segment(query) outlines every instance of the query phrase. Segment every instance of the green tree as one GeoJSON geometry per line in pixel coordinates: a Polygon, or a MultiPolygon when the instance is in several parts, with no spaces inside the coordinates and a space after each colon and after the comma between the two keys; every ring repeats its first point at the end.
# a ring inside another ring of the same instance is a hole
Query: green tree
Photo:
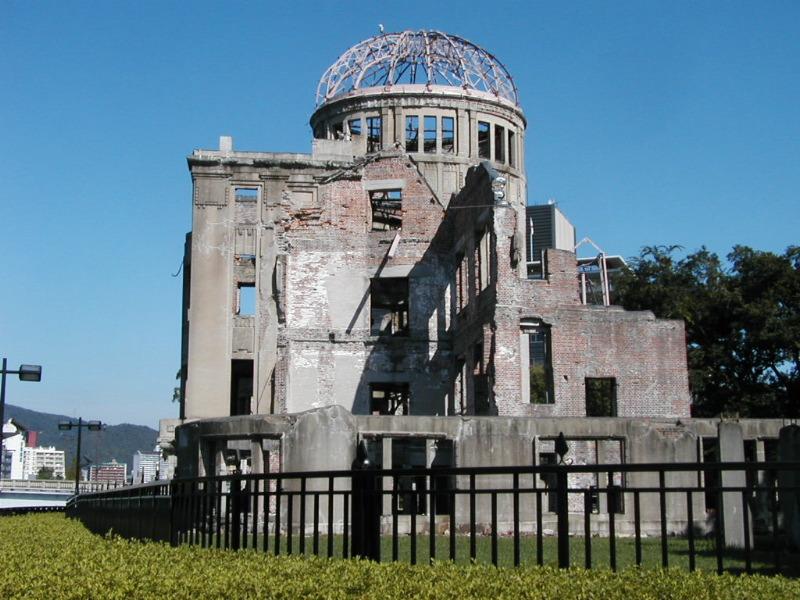
{"type": "Polygon", "coordinates": [[[626,308],[635,310],[650,309],[660,318],[677,318],[685,320],[690,381],[693,397],[693,413],[697,416],[714,416],[723,413],[737,413],[742,416],[791,417],[800,413],[800,247],[789,247],[782,256],[737,245],[728,256],[725,266],[717,255],[703,248],[683,258],[676,258],[677,246],[654,246],[644,248],[638,257],[630,261],[631,268],[614,282],[618,301],[626,308]]]}
{"type": "Polygon", "coordinates": [[[52,467],[41,467],[37,474],[37,480],[49,480],[54,479],[54,471],[52,467]]]}

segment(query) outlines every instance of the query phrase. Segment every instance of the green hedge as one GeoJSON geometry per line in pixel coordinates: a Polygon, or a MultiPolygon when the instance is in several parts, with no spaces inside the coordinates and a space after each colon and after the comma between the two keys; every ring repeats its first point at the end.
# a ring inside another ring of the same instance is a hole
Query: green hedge
{"type": "Polygon", "coordinates": [[[587,571],[580,569],[561,571],[549,568],[497,568],[481,565],[455,565],[448,563],[415,567],[404,564],[375,564],[364,561],[270,556],[248,551],[234,552],[187,547],[172,548],[165,544],[133,542],[113,537],[102,538],[89,533],[81,524],[54,513],[0,518],[1,598],[79,599],[148,598],[158,599],[241,598],[403,598],[511,598],[662,599],[666,598],[717,599],[767,598],[783,599],[800,597],[800,581],[778,577],[717,575],[697,572],[628,569],[616,575],[606,570],[587,571]]]}

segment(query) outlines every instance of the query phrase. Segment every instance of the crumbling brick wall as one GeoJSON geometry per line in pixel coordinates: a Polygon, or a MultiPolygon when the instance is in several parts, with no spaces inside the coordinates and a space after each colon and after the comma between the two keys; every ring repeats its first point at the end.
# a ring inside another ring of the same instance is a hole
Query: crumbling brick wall
{"type": "MultiPolygon", "coordinates": [[[[488,176],[478,168],[457,201],[476,206],[453,220],[458,231],[470,232],[475,226],[468,221],[488,213],[493,232],[491,286],[472,297],[472,306],[464,310],[464,318],[455,320],[454,351],[458,356],[483,336],[483,360],[488,366],[492,395],[492,414],[522,416],[586,416],[585,378],[615,378],[617,416],[689,416],[689,398],[684,327],[681,321],[655,319],[649,311],[629,312],[617,307],[584,306],[580,303],[575,253],[551,249],[546,252],[546,277],[542,280],[525,280],[521,262],[514,249],[519,247],[517,232],[524,207],[502,206],[484,208],[494,202],[488,176]],[[526,400],[527,372],[522,324],[527,321],[549,326],[553,380],[554,404],[532,404],[526,400]]],[[[469,254],[470,239],[465,243],[469,254]]]]}

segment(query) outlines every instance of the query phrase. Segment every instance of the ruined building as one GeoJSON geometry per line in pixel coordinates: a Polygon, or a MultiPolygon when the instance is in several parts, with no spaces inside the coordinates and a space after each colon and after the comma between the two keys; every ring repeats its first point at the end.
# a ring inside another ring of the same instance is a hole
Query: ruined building
{"type": "MultiPolygon", "coordinates": [[[[690,419],[684,323],[657,319],[649,312],[629,312],[613,305],[613,270],[625,267],[619,256],[576,256],[588,246],[555,204],[528,206],[525,161],[526,121],[513,79],[497,58],[466,40],[437,32],[420,31],[378,35],[349,49],[321,76],[311,126],[313,138],[311,154],[236,151],[226,136],[217,150],[196,150],[188,159],[193,185],[193,225],[185,245],[180,419],[162,421],[161,446],[177,455],[177,476],[217,475],[239,468],[252,473],[348,470],[362,442],[372,463],[387,468],[540,465],[556,462],[557,437],[563,432],[571,464],[594,464],[762,460],[775,456],[782,420],[690,419]]],[[[393,508],[385,496],[382,525],[391,527],[393,516],[450,510],[427,503],[425,491],[467,484],[426,475],[382,482],[384,493],[396,484],[402,502],[393,508]]],[[[609,474],[599,472],[570,475],[570,487],[589,490],[653,484],[647,473],[609,474]]],[[[688,519],[682,496],[670,495],[669,532],[685,531],[688,519]]],[[[659,502],[642,502],[642,532],[662,532],[659,502]]],[[[278,501],[254,509],[263,523],[281,521],[278,501]]],[[[555,493],[540,499],[545,528],[553,526],[555,493]]],[[[693,496],[695,515],[715,509],[714,494],[693,496]]],[[[596,510],[607,517],[621,507],[596,494],[596,510]]],[[[346,529],[347,513],[338,499],[333,513],[338,531],[346,529]]],[[[673,486],[696,485],[696,471],[669,479],[673,486]]],[[[485,497],[477,505],[477,521],[487,523],[492,513],[485,497]]],[[[463,525],[469,517],[465,502],[457,502],[457,520],[463,525]]],[[[582,495],[571,495],[570,510],[582,510],[582,495]]],[[[617,531],[633,531],[629,513],[617,531]]],[[[505,499],[497,506],[500,515],[512,513],[505,499]]],[[[327,480],[308,482],[315,489],[329,489],[327,480]]],[[[297,491],[296,483],[286,479],[283,490],[297,491]]],[[[414,521],[402,521],[401,530],[408,531],[414,521]]]]}
{"type": "Polygon", "coordinates": [[[683,322],[655,319],[650,312],[628,312],[610,305],[605,256],[598,272],[588,278],[575,253],[575,230],[554,205],[528,207],[525,155],[526,122],[515,83],[503,64],[488,52],[459,37],[429,31],[378,35],[349,49],[321,77],[311,124],[313,138],[311,154],[236,151],[230,138],[221,137],[219,150],[196,150],[187,158],[193,182],[193,227],[186,240],[181,398],[181,419],[294,413],[337,404],[355,415],[644,416],[683,417],[690,415],[683,322]],[[586,283],[600,291],[599,304],[592,304],[586,283]]]}

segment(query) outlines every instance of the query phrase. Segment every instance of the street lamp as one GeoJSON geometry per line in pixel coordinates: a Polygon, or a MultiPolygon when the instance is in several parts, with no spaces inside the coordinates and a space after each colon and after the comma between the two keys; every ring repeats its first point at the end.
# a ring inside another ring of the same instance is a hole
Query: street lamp
{"type": "Polygon", "coordinates": [[[57,428],[62,431],[67,431],[76,428],[78,429],[76,458],[75,471],[75,495],[79,494],[81,443],[81,437],[82,429],[85,428],[91,431],[101,431],[104,425],[98,420],[84,422],[80,417],[77,422],[71,421],[60,421],[57,428]]]}
{"type": "MultiPolygon", "coordinates": [[[[18,370],[7,370],[7,358],[2,358],[2,370],[0,370],[0,467],[2,464],[4,439],[2,431],[4,423],[5,396],[6,378],[6,374],[18,374],[20,381],[41,381],[41,375],[42,367],[38,365],[21,364],[18,370]]],[[[2,478],[2,468],[0,468],[0,478],[2,478]]]]}

